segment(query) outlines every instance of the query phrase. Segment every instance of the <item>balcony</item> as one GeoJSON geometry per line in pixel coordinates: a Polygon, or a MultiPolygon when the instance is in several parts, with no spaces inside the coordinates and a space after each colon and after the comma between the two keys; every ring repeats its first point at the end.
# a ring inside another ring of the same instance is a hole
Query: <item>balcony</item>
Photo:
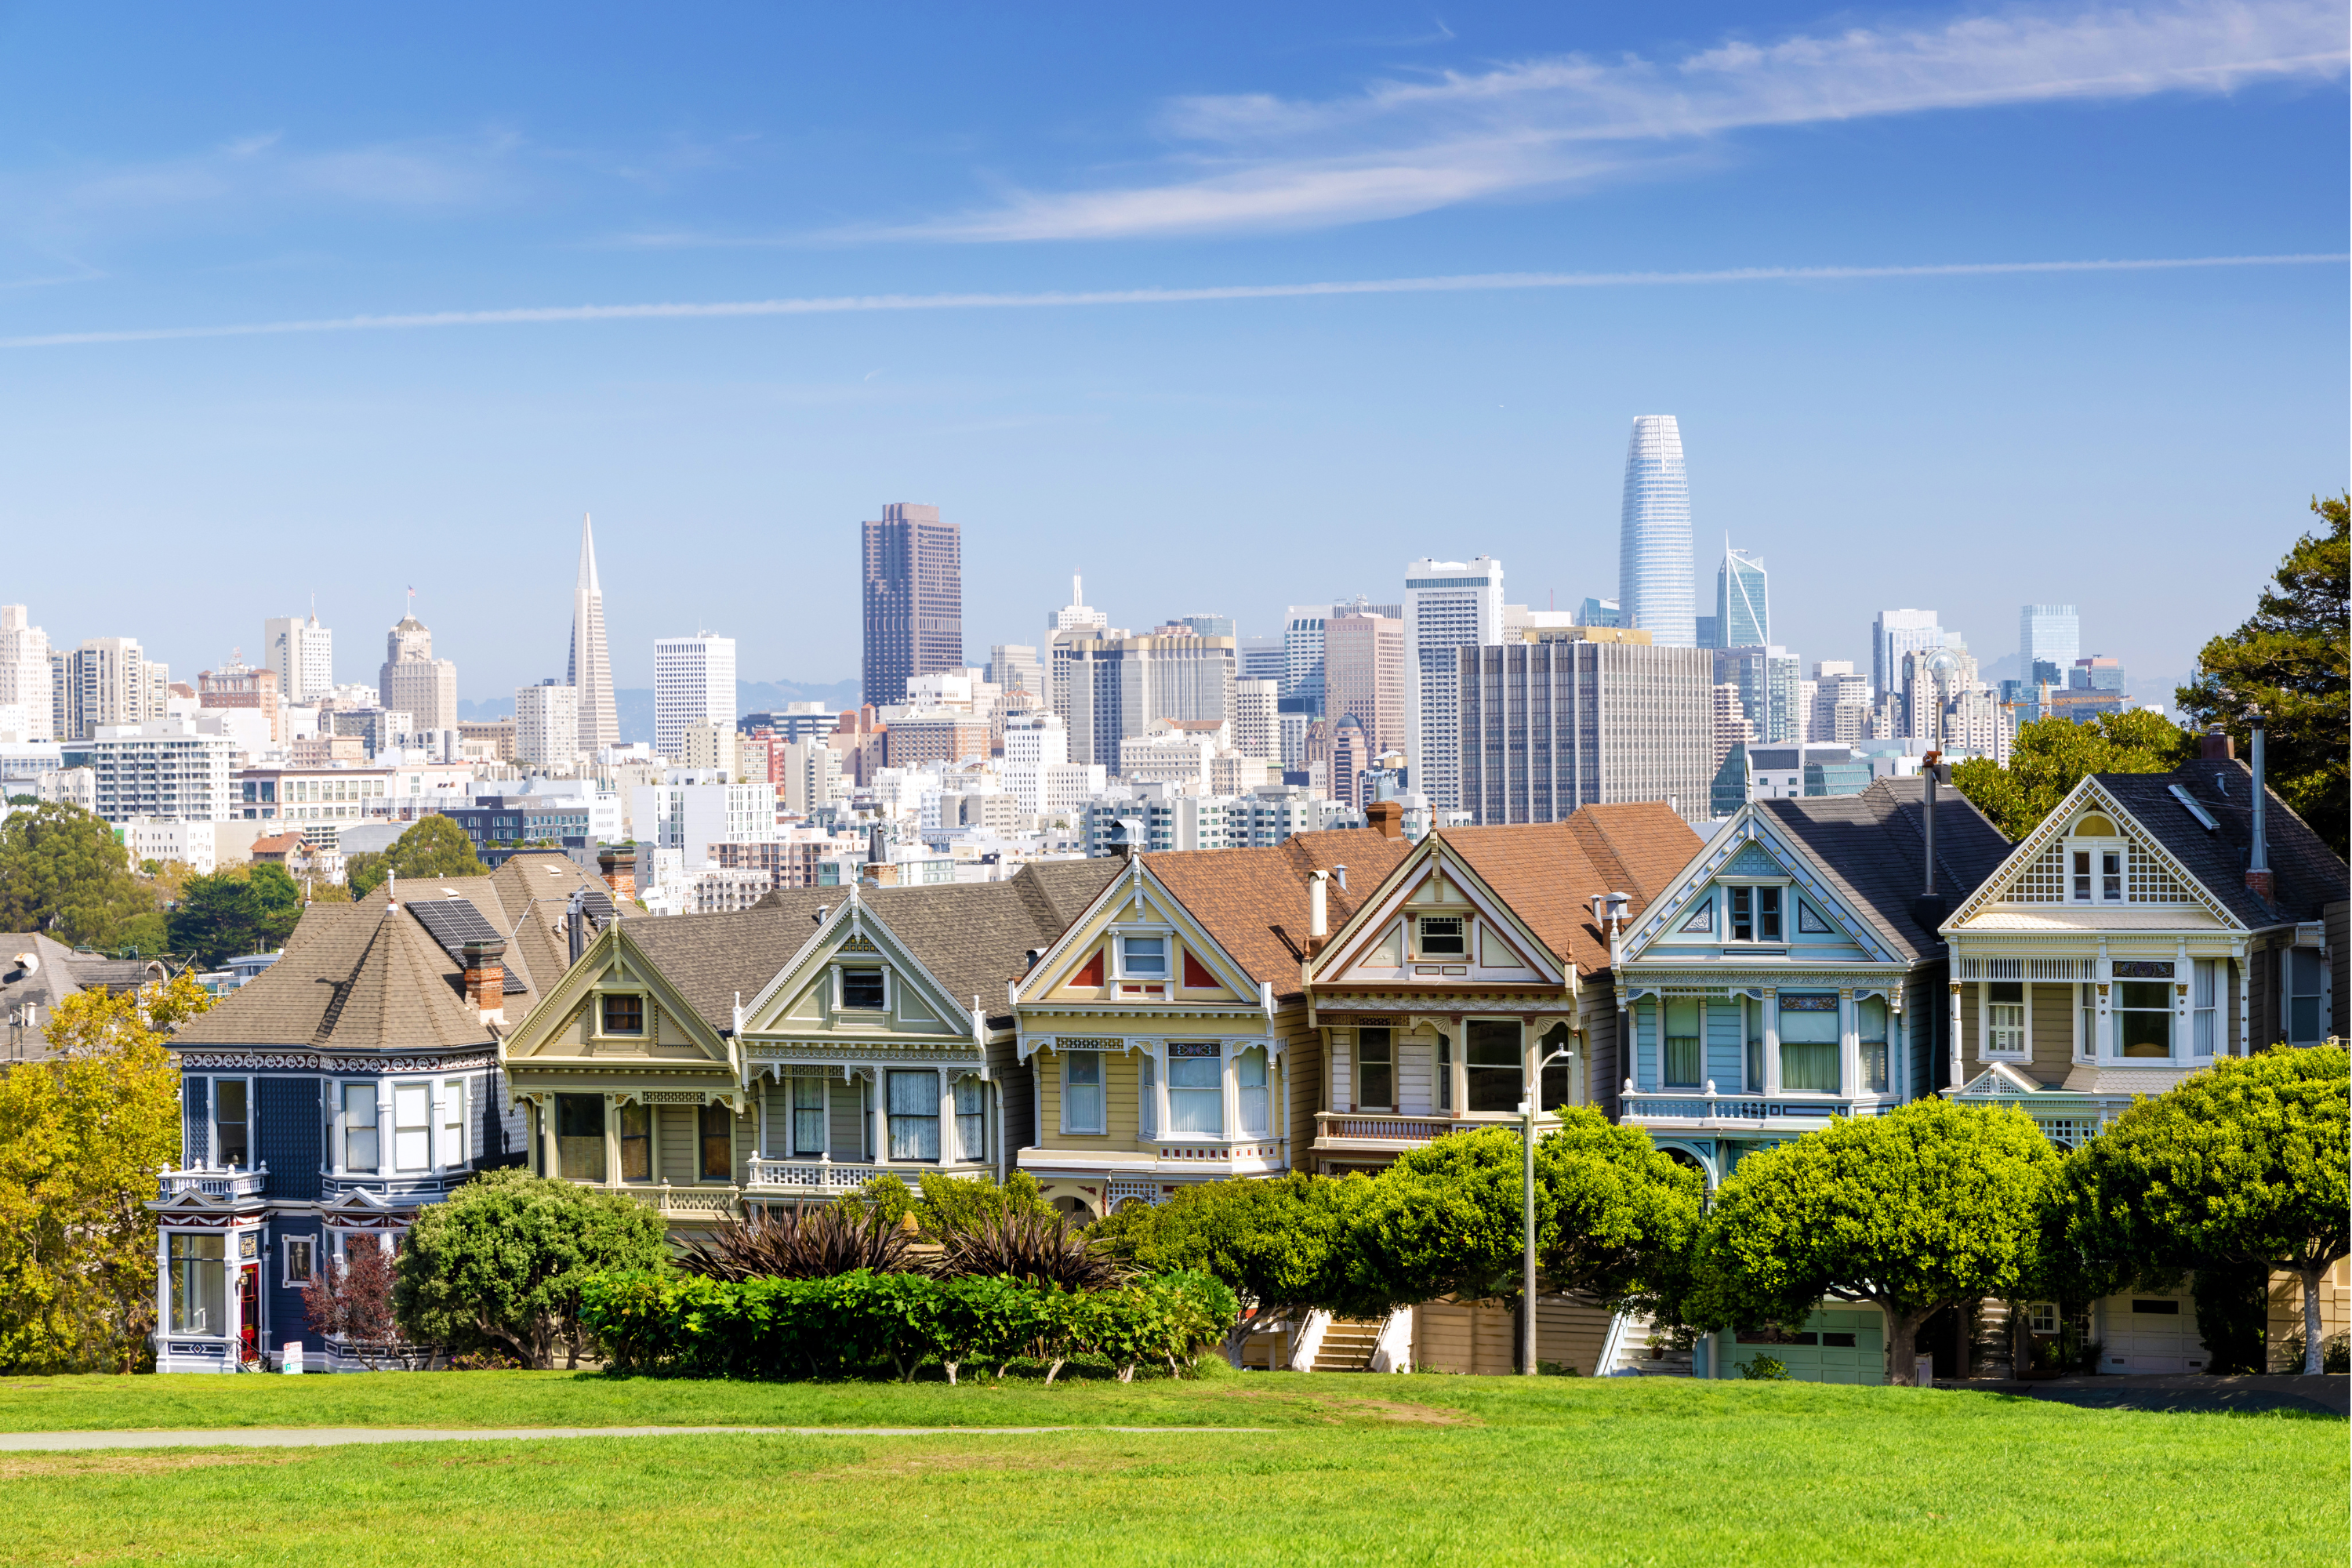
{"type": "Polygon", "coordinates": [[[1657,1129],[1754,1134],[1759,1132],[1801,1132],[1826,1127],[1838,1118],[1882,1114],[1895,1106],[1892,1096],[1818,1094],[1768,1096],[1676,1090],[1661,1092],[1629,1092],[1622,1097],[1622,1121],[1657,1129]]]}
{"type": "Polygon", "coordinates": [[[1450,1115],[1404,1115],[1373,1112],[1322,1112],[1316,1113],[1318,1131],[1315,1147],[1319,1150],[1336,1148],[1399,1149],[1407,1145],[1423,1143],[1472,1124],[1450,1115]]]}
{"type": "Polygon", "coordinates": [[[352,1194],[366,1194],[380,1199],[390,1207],[401,1208],[446,1200],[454,1186],[473,1175],[471,1169],[446,1173],[322,1173],[320,1180],[320,1201],[331,1203],[352,1194]]]}
{"type": "Polygon", "coordinates": [[[856,1188],[890,1167],[866,1163],[835,1163],[826,1159],[804,1157],[790,1158],[754,1157],[748,1162],[745,1194],[757,1196],[772,1193],[782,1195],[831,1197],[856,1188]]]}
{"type": "Polygon", "coordinates": [[[261,1198],[268,1177],[266,1165],[249,1169],[163,1171],[158,1177],[158,1202],[167,1202],[188,1194],[226,1201],[261,1198]]]}

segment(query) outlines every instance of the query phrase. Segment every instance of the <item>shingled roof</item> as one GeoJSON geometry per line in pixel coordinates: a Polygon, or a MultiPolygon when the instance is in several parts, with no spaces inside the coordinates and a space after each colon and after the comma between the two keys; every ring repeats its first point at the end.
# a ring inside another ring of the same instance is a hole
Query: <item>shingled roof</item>
{"type": "Polygon", "coordinates": [[[2267,906],[2244,885],[2252,837],[2252,785],[2250,769],[2242,762],[2206,760],[2184,764],[2168,773],[2098,773],[2096,782],[2242,922],[2252,929],[2320,918],[2324,906],[2347,899],[2347,867],[2274,792],[2266,790],[2265,837],[2275,900],[2267,906]],[[2178,784],[2218,824],[2207,830],[2170,791],[2178,784]]]}
{"type": "Polygon", "coordinates": [[[1454,827],[1438,830],[1438,837],[1524,921],[1560,960],[1590,976],[1610,967],[1607,934],[1594,921],[1589,900],[1595,893],[1625,892],[1631,896],[1628,917],[1635,920],[1702,847],[1700,837],[1664,802],[1581,806],[1568,819],[1549,823],[1454,827]]]}
{"type": "Polygon", "coordinates": [[[164,965],[153,959],[118,959],[75,951],[41,932],[0,932],[0,1021],[5,1024],[0,1053],[10,1059],[37,1059],[47,1055],[46,1027],[58,1005],[84,990],[98,988],[118,994],[168,977],[164,965]],[[38,1009],[29,1028],[19,1021],[27,1003],[38,1009]]]}
{"type": "Polygon", "coordinates": [[[1335,878],[1327,886],[1327,930],[1338,931],[1415,847],[1368,827],[1298,834],[1274,847],[1234,849],[1161,852],[1144,856],[1144,865],[1255,980],[1271,984],[1277,1003],[1302,997],[1301,962],[1309,932],[1309,872],[1347,868],[1346,887],[1335,878]]]}
{"type": "MultiPolygon", "coordinates": [[[[1864,914],[1912,963],[1932,956],[1943,944],[1935,931],[1919,924],[1913,909],[1923,890],[1926,778],[1879,779],[1859,795],[1770,799],[1754,802],[1754,810],[1806,849],[1847,905],[1864,914]]],[[[2004,861],[2011,847],[1995,826],[1957,788],[1940,787],[1936,810],[1936,890],[1952,910],[1969,897],[2004,861]]]]}
{"type": "Polygon", "coordinates": [[[506,972],[524,987],[503,997],[508,1024],[518,1023],[568,965],[568,948],[559,921],[574,889],[604,886],[559,854],[518,856],[491,876],[460,879],[414,879],[399,883],[396,903],[374,892],[357,903],[307,907],[277,963],[175,1034],[175,1046],[278,1046],[358,1051],[433,1050],[487,1045],[493,1037],[464,995],[462,967],[409,910],[411,903],[465,900],[506,939],[506,972]]]}

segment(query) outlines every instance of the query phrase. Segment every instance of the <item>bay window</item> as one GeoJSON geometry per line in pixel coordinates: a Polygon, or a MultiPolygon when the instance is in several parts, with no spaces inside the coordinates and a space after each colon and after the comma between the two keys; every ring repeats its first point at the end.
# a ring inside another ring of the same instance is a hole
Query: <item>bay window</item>
{"type": "Polygon", "coordinates": [[[891,1160],[936,1163],[940,1157],[940,1089],[936,1072],[892,1070],[887,1073],[887,1122],[891,1160]]]}
{"type": "Polygon", "coordinates": [[[2202,1058],[2214,1056],[2219,1030],[2217,1019],[2218,985],[2217,981],[2218,960],[2194,960],[2192,963],[2192,1055],[2202,1058]]]}
{"type": "Polygon", "coordinates": [[[431,1085],[427,1083],[401,1083],[394,1087],[394,1143],[395,1170],[405,1172],[428,1170],[431,1165],[431,1137],[432,1131],[431,1085]]]}
{"type": "Polygon", "coordinates": [[[957,1079],[954,1085],[957,1149],[957,1158],[965,1161],[980,1161],[987,1157],[984,1113],[984,1089],[982,1080],[967,1075],[957,1079]]]}
{"type": "Polygon", "coordinates": [[[1385,1027],[1364,1027],[1357,1031],[1357,1090],[1354,1108],[1359,1110],[1393,1110],[1396,1106],[1392,1031],[1385,1027]]]}
{"type": "Polygon", "coordinates": [[[439,1163],[446,1166],[463,1165],[467,1159],[465,1131],[466,1083],[464,1079],[452,1079],[443,1082],[443,1134],[439,1163]]]}
{"type": "Polygon", "coordinates": [[[2115,1012],[2118,1057],[2128,1058],[2168,1058],[2172,1055],[2173,989],[2170,963],[2117,962],[2114,967],[2118,976],[2129,973],[2136,977],[2115,982],[2115,1012]],[[2157,979],[2152,972],[2161,971],[2163,979],[2157,979]]]}
{"type": "Polygon", "coordinates": [[[2023,984],[2020,982],[1991,982],[1984,987],[1983,1005],[1988,1008],[1986,1047],[1988,1056],[2021,1059],[2030,1056],[2023,984]]]}
{"type": "Polygon", "coordinates": [[[601,1094],[560,1094],[556,1096],[558,1174],[566,1179],[587,1182],[605,1181],[604,1100],[601,1094]]]}
{"type": "Polygon", "coordinates": [[[1094,1050],[1074,1050],[1064,1053],[1064,1078],[1062,1101],[1062,1131],[1076,1134],[1099,1134],[1106,1131],[1102,1052],[1094,1050]]]}
{"type": "Polygon", "coordinates": [[[1662,1007],[1664,1026],[1662,1083],[1664,1088],[1698,1088],[1702,1080],[1702,1003],[1695,998],[1668,998],[1662,1007]]]}
{"type": "Polygon", "coordinates": [[[1234,1059],[1234,1074],[1237,1089],[1237,1106],[1241,1134],[1245,1137],[1264,1137],[1271,1134],[1270,1074],[1266,1048],[1255,1046],[1239,1053],[1234,1059]]]}
{"type": "Polygon", "coordinates": [[[1146,1140],[1159,1136],[1158,1079],[1157,1061],[1149,1053],[1139,1057],[1139,1134],[1146,1140]]]}
{"type": "Polygon", "coordinates": [[[379,1167],[378,1129],[376,1116],[376,1089],[373,1083],[346,1083],[341,1089],[344,1121],[344,1150],[343,1169],[349,1173],[372,1173],[379,1167]]]}
{"type": "Polygon", "coordinates": [[[1839,997],[1834,994],[1781,994],[1778,999],[1781,1086],[1784,1091],[1836,1093],[1841,1087],[1839,997]]]}
{"type": "Polygon", "coordinates": [[[652,1180],[651,1139],[651,1110],[644,1103],[631,1102],[617,1107],[620,1173],[622,1181],[646,1182],[652,1180]]]}
{"type": "Polygon", "coordinates": [[[1168,1045],[1168,1095],[1171,1135],[1223,1136],[1223,1047],[1214,1041],[1171,1041],[1168,1045]]]}
{"type": "Polygon", "coordinates": [[[221,1234],[170,1234],[167,1238],[169,1281],[169,1332],[200,1334],[225,1333],[227,1328],[226,1238],[221,1234]]]}
{"type": "Polygon", "coordinates": [[[1524,1097],[1524,1061],[1520,1040],[1521,1027],[1517,1022],[1474,1020],[1467,1025],[1466,1076],[1468,1082],[1468,1111],[1512,1113],[1524,1097]]]}
{"type": "Polygon", "coordinates": [[[1882,997],[1864,997],[1856,1002],[1859,1071],[1864,1092],[1884,1094],[1889,1091],[1889,1006],[1882,997]]]}
{"type": "Polygon", "coordinates": [[[1442,1112],[1452,1113],[1454,1108],[1453,1043],[1449,1036],[1441,1033],[1436,1036],[1436,1072],[1438,1087],[1438,1108],[1442,1112]]]}

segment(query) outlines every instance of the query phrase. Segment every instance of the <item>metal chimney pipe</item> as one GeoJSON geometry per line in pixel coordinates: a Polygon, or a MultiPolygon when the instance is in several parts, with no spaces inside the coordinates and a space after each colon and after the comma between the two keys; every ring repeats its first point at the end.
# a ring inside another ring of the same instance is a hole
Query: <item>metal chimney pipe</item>
{"type": "Polygon", "coordinates": [[[2249,871],[2268,873],[2266,830],[2265,738],[2263,715],[2258,708],[2251,713],[2252,729],[2250,744],[2252,795],[2249,871]]]}
{"type": "Polygon", "coordinates": [[[1922,897],[1932,898],[1936,891],[1936,821],[1939,779],[1940,752],[1930,752],[1925,758],[1926,783],[1923,834],[1925,845],[1922,897]]]}

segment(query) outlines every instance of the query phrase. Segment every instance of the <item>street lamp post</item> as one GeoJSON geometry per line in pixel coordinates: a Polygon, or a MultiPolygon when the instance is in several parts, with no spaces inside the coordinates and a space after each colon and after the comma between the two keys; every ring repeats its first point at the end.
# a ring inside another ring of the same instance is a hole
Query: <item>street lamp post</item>
{"type": "Polygon", "coordinates": [[[1521,1374],[1538,1374],[1536,1304],[1537,1284],[1535,1179],[1535,1125],[1543,1069],[1555,1060],[1574,1059],[1574,1050],[1563,1046],[1542,1058],[1537,1064],[1528,1089],[1518,1108],[1523,1126],[1524,1178],[1523,1195],[1523,1296],[1521,1334],[1521,1374]]]}

